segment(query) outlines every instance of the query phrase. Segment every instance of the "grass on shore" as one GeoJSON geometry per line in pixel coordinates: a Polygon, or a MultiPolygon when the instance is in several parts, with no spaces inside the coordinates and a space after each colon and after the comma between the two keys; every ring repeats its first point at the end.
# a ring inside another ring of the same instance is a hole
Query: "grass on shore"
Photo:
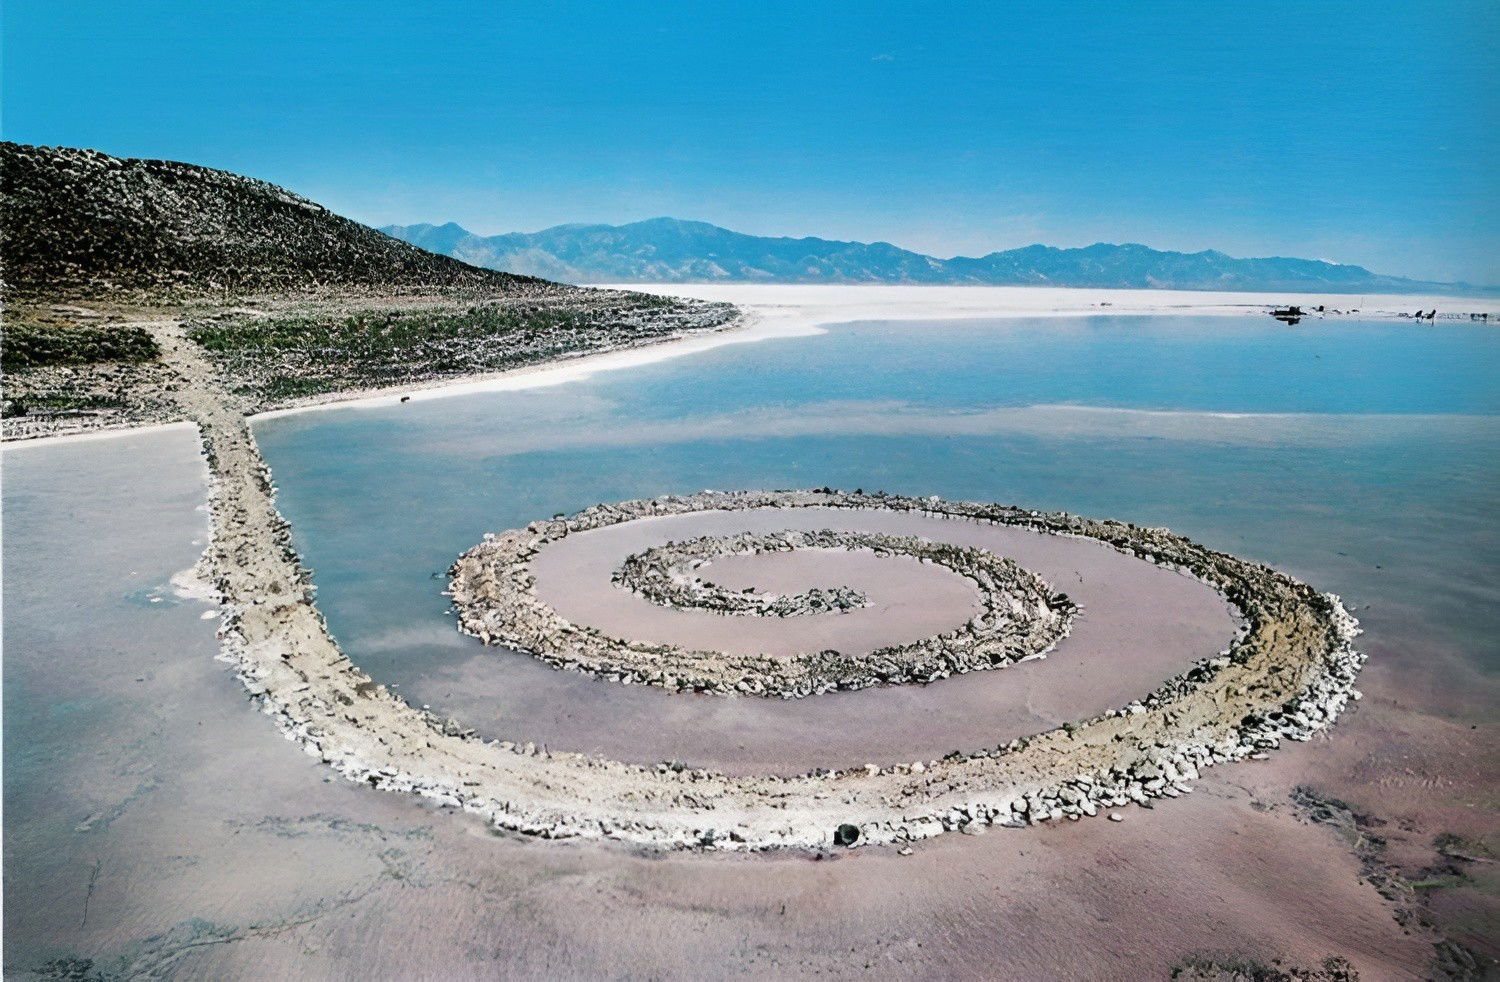
{"type": "Polygon", "coordinates": [[[160,421],[174,414],[164,388],[172,383],[173,375],[159,360],[160,348],[151,333],[140,326],[103,323],[83,323],[37,310],[17,307],[7,310],[0,338],[0,366],[4,371],[4,396],[0,403],[4,436],[39,435],[56,426],[69,427],[160,421]]]}
{"type": "Polygon", "coordinates": [[[0,366],[7,372],[37,368],[118,362],[131,363],[151,361],[160,355],[159,347],[149,332],[137,326],[66,325],[12,321],[6,324],[0,338],[0,366]]]}
{"type": "Polygon", "coordinates": [[[381,388],[458,376],[499,371],[577,353],[631,345],[726,323],[735,315],[728,305],[686,304],[658,296],[600,293],[564,302],[517,302],[453,307],[425,307],[203,322],[190,326],[189,337],[204,348],[236,390],[258,397],[267,404],[342,390],[381,388]]]}

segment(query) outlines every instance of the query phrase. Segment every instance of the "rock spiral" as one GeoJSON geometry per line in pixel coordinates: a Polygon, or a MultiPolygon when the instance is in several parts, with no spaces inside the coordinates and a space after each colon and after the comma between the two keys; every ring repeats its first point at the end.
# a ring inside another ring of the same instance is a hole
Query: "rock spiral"
{"type": "MultiPolygon", "coordinates": [[[[1023,528],[1042,534],[1084,538],[1209,584],[1240,611],[1245,627],[1217,657],[1205,658],[1122,707],[1023,738],[973,746],[933,759],[841,769],[819,768],[797,776],[733,775],[668,762],[646,765],[482,737],[461,725],[415,708],[353,665],[326,633],[308,592],[276,608],[261,602],[263,584],[234,562],[220,566],[227,611],[220,629],[224,650],[252,697],[290,739],[349,779],[381,789],[409,793],[482,817],[498,828],[544,838],[610,839],[645,847],[748,850],[904,843],[971,826],[1018,825],[1095,815],[1102,809],[1181,794],[1206,766],[1267,754],[1285,740],[1303,741],[1333,723],[1358,693],[1353,686],[1364,658],[1351,644],[1359,629],[1339,600],[1266,566],[1208,549],[1168,530],[994,504],[823,490],[708,493],[602,506],[526,528],[529,535],[599,527],[635,516],[744,508],[876,509],[1023,528]]],[[[217,550],[245,544],[232,531],[247,524],[267,531],[263,566],[293,552],[272,508],[269,472],[248,458],[249,434],[209,417],[209,451],[220,462],[213,500],[217,550]]],[[[455,572],[455,592],[492,590],[482,566],[455,572]]],[[[306,575],[292,558],[285,567],[305,585],[306,575]]]]}
{"type": "MultiPolygon", "coordinates": [[[[788,531],[769,535],[705,536],[678,543],[673,542],[628,556],[613,577],[613,581],[660,605],[685,610],[707,610],[728,615],[792,617],[858,609],[869,606],[869,598],[862,592],[846,586],[828,588],[816,587],[794,594],[764,593],[752,588],[736,591],[713,584],[693,573],[716,557],[790,551],[801,548],[857,548],[831,531],[812,533],[788,531]]],[[[872,550],[879,552],[881,547],[872,545],[872,550]]]]}
{"type": "MultiPolygon", "coordinates": [[[[462,556],[453,569],[453,595],[461,629],[486,643],[521,649],[554,666],[602,677],[677,690],[799,698],[830,691],[859,689],[881,684],[921,683],[973,671],[1002,667],[1046,652],[1067,635],[1076,606],[1016,562],[980,549],[933,542],[919,537],[827,530],[703,537],[630,555],[616,572],[614,581],[663,606],[737,615],[799,616],[863,607],[859,593],[846,587],[773,595],[729,591],[689,575],[692,568],[715,557],[813,549],[867,550],[879,556],[906,556],[947,568],[973,582],[980,598],[980,612],[951,631],[858,654],[828,649],[782,658],[690,649],[619,638],[566,620],[537,596],[530,560],[542,547],[570,534],[567,522],[496,534],[462,556]]],[[[630,520],[630,510],[614,513],[618,521],[630,520]]]]}

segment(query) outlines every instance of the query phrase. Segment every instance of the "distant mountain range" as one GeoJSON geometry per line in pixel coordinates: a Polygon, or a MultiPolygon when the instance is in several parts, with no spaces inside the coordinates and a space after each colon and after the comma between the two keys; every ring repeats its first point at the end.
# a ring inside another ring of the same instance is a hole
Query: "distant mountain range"
{"type": "Polygon", "coordinates": [[[1411,292],[1474,291],[1465,284],[1442,284],[1376,274],[1358,266],[1295,258],[1238,259],[1213,250],[1194,253],[1163,251],[1136,244],[1097,244],[1077,249],[1034,245],[976,257],[935,258],[891,245],[805,238],[751,236],[703,222],[659,218],[623,225],[567,224],[532,233],[478,236],[455,223],[386,226],[381,231],[412,244],[482,267],[576,283],[633,282],[716,282],[950,284],[1205,290],[1406,293],[1411,292]]]}

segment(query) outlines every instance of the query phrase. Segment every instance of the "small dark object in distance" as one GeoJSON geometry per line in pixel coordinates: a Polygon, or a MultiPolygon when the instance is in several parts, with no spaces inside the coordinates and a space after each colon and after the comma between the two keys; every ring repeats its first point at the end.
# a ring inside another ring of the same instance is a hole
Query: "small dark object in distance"
{"type": "Polygon", "coordinates": [[[838,825],[834,833],[834,840],[837,845],[844,846],[851,846],[859,840],[861,832],[858,826],[848,823],[838,825]]]}

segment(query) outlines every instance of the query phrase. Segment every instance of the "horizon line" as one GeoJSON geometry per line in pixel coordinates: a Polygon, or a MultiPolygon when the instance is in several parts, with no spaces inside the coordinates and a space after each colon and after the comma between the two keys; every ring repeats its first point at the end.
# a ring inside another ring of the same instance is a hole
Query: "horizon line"
{"type": "Polygon", "coordinates": [[[1099,240],[1083,245],[1072,246],[1033,242],[1024,245],[996,249],[977,255],[956,254],[944,256],[921,252],[886,240],[832,239],[817,235],[763,235],[746,232],[700,219],[685,219],[665,214],[624,222],[561,222],[531,231],[515,230],[490,233],[477,232],[453,218],[441,223],[426,221],[403,223],[392,222],[373,227],[379,231],[425,227],[436,229],[452,226],[475,238],[492,239],[515,235],[532,236],[563,229],[600,228],[617,229],[663,221],[701,225],[749,238],[789,241],[812,241],[863,246],[887,246],[923,258],[946,262],[964,259],[977,260],[1003,254],[1039,248],[1062,252],[1083,250],[1099,246],[1118,248],[1138,247],[1155,253],[1186,256],[1218,255],[1234,261],[1270,261],[1279,260],[1320,263],[1331,266],[1360,271],[1374,277],[1401,280],[1412,283],[1459,287],[1478,290],[1500,290],[1500,285],[1475,284],[1466,280],[1430,280],[1404,274],[1382,273],[1356,263],[1348,263],[1333,259],[1286,255],[1236,256],[1214,248],[1191,251],[1159,247],[1136,241],[1111,242],[1099,240]]]}

